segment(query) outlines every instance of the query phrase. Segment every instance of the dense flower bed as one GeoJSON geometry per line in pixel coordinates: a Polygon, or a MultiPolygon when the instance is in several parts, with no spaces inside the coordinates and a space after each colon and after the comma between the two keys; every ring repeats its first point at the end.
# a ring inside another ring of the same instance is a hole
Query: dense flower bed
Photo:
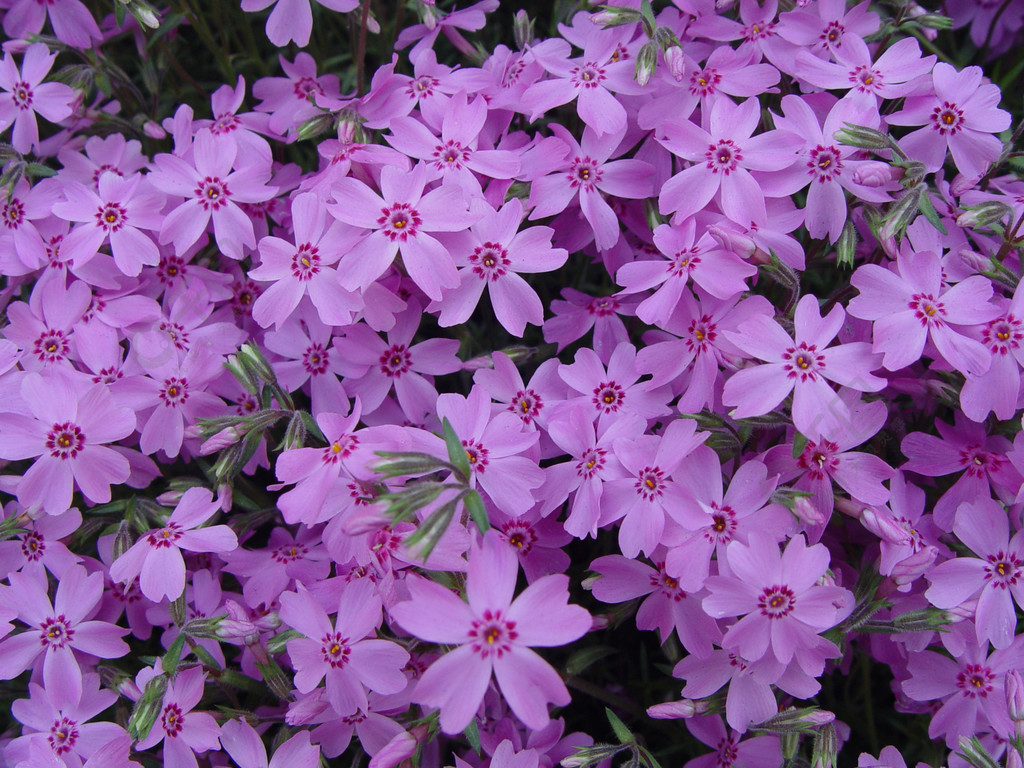
{"type": "Polygon", "coordinates": [[[523,768],[558,765],[879,766],[1021,766],[1024,753],[1024,563],[1022,402],[1024,193],[1007,84],[1019,80],[1024,2],[950,2],[938,14],[911,3],[675,0],[577,8],[544,33],[527,12],[488,0],[455,9],[412,0],[395,15],[367,0],[185,1],[0,0],[5,41],[0,68],[0,262],[0,466],[0,711],[2,764],[22,768],[241,766],[403,765],[523,768]]]}

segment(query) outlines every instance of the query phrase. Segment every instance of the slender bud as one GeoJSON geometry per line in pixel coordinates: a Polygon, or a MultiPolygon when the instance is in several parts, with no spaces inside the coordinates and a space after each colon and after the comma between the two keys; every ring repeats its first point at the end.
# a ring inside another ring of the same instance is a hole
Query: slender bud
{"type": "Polygon", "coordinates": [[[416,738],[408,732],[404,731],[394,737],[378,751],[371,759],[369,763],[369,768],[392,768],[415,754],[418,743],[416,738]]]}
{"type": "Polygon", "coordinates": [[[847,221],[842,230],[836,246],[836,260],[837,266],[850,269],[854,267],[858,238],[855,225],[852,221],[847,221]]]}
{"type": "Polygon", "coordinates": [[[815,737],[812,750],[812,768],[835,768],[838,750],[838,741],[834,725],[830,723],[819,729],[815,737]]]}
{"type": "Polygon", "coordinates": [[[165,675],[161,674],[154,677],[146,684],[141,697],[136,704],[129,719],[127,730],[132,739],[137,741],[146,737],[154,725],[161,710],[164,694],[167,688],[167,679],[165,675]]]}
{"type": "Polygon", "coordinates": [[[590,18],[591,22],[598,26],[606,28],[639,22],[642,17],[639,11],[631,8],[616,6],[602,6],[602,10],[591,15],[590,18]]]}
{"type": "Polygon", "coordinates": [[[147,120],[143,125],[142,129],[145,135],[150,138],[160,140],[164,139],[167,135],[165,130],[157,123],[151,120],[147,120]]]}
{"type": "Polygon", "coordinates": [[[884,219],[879,232],[880,239],[885,239],[902,237],[908,226],[912,223],[919,213],[922,194],[926,194],[926,188],[924,184],[920,184],[907,190],[890,208],[884,219]]]}
{"type": "Polygon", "coordinates": [[[772,733],[811,733],[822,726],[832,723],[835,719],[835,714],[829,711],[811,707],[797,709],[791,707],[752,727],[753,730],[764,731],[772,733]]]}
{"type": "Polygon", "coordinates": [[[251,375],[254,379],[264,381],[271,384],[277,384],[276,374],[271,366],[256,344],[247,343],[240,346],[237,356],[239,361],[251,375]]]}
{"type": "Polygon", "coordinates": [[[958,741],[958,746],[962,757],[974,768],[999,768],[999,764],[982,744],[976,736],[969,737],[961,735],[958,741]]]}
{"type": "Polygon", "coordinates": [[[880,513],[872,507],[863,507],[859,519],[864,527],[882,540],[894,544],[900,545],[909,543],[911,539],[909,532],[897,523],[891,515],[880,513]]]}
{"type": "Polygon", "coordinates": [[[1013,214],[1012,208],[1002,201],[990,200],[971,207],[957,216],[956,223],[960,226],[966,228],[979,228],[1002,220],[1013,214]]]}
{"type": "Polygon", "coordinates": [[[1019,670],[1015,668],[1006,673],[1005,688],[1009,716],[1015,723],[1019,729],[1024,721],[1024,679],[1019,670]]]}
{"type": "Polygon", "coordinates": [[[233,425],[221,430],[201,444],[198,453],[203,456],[218,452],[223,449],[238,442],[244,436],[245,432],[240,430],[233,425]]]}
{"type": "Polygon", "coordinates": [[[891,138],[886,134],[874,129],[849,123],[845,123],[843,128],[834,133],[833,137],[839,143],[857,148],[878,150],[891,148],[893,143],[891,138]]]}
{"type": "Polygon", "coordinates": [[[316,137],[332,129],[335,117],[330,113],[326,112],[314,116],[305,121],[298,129],[296,133],[296,139],[299,141],[305,141],[316,137]]]}
{"type": "Polygon", "coordinates": [[[648,83],[656,68],[657,63],[658,49],[657,44],[652,41],[648,41],[641,48],[637,56],[635,68],[635,79],[640,86],[644,86],[648,83]]]}
{"type": "Polygon", "coordinates": [[[286,701],[291,700],[292,684],[290,676],[279,666],[275,660],[271,658],[265,663],[256,662],[255,665],[260,672],[264,681],[279,699],[286,701]]]}
{"type": "Polygon", "coordinates": [[[660,704],[652,706],[647,709],[648,716],[655,719],[684,719],[707,713],[710,709],[710,704],[705,700],[682,699],[677,701],[660,704]]]}
{"type": "Polygon", "coordinates": [[[678,82],[682,81],[685,75],[685,60],[682,48],[678,45],[672,45],[665,49],[664,54],[665,63],[671,76],[678,82]]]}
{"type": "Polygon", "coordinates": [[[534,22],[529,16],[525,9],[519,9],[515,15],[513,25],[513,32],[515,44],[519,50],[524,50],[531,44],[534,39],[534,22]]]}
{"type": "Polygon", "coordinates": [[[904,559],[893,567],[890,577],[900,587],[907,586],[915,581],[931,568],[938,554],[938,550],[934,546],[927,545],[917,552],[904,559]]]}
{"type": "Polygon", "coordinates": [[[903,177],[904,173],[902,169],[882,161],[865,161],[857,167],[852,176],[853,182],[860,185],[877,188],[887,186],[893,182],[897,182],[903,177]]]}
{"type": "Polygon", "coordinates": [[[125,553],[132,546],[133,542],[129,527],[126,521],[121,521],[115,534],[113,545],[113,558],[116,559],[125,553]]]}
{"type": "Polygon", "coordinates": [[[716,225],[711,225],[706,229],[712,238],[723,248],[745,259],[749,259],[758,250],[758,246],[752,238],[747,235],[727,228],[723,228],[716,225]]]}

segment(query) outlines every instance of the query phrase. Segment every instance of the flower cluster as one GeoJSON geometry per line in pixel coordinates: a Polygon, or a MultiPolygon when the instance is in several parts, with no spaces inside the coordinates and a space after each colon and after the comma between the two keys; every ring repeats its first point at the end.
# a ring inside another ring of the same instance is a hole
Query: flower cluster
{"type": "MultiPolygon", "coordinates": [[[[0,394],[0,668],[16,725],[0,736],[0,763],[26,768],[308,766],[348,753],[372,766],[590,766],[630,751],[633,765],[656,766],[655,752],[620,720],[679,719],[711,751],[686,765],[833,765],[842,743],[868,744],[821,682],[863,664],[885,678],[900,712],[921,715],[929,736],[960,752],[949,764],[1019,766],[1024,758],[1024,521],[1022,184],[1001,89],[977,66],[953,67],[935,42],[954,25],[989,54],[1019,46],[1024,5],[948,2],[947,14],[810,0],[783,11],[775,1],[622,3],[576,14],[541,39],[523,11],[514,20],[517,47],[473,45],[465,36],[504,23],[496,0],[447,11],[416,0],[420,23],[396,29],[382,65],[364,74],[367,37],[386,38],[368,0],[244,0],[225,4],[251,39],[252,13],[267,11],[266,36],[274,46],[317,46],[314,22],[349,13],[357,70],[338,76],[306,51],[280,58],[281,76],[233,77],[229,55],[208,104],[160,100],[157,66],[193,80],[171,50],[189,30],[217,49],[208,18],[129,0],[99,23],[79,0],[0,0],[6,43],[0,66],[0,276],[0,394]],[[599,672],[620,633],[653,641],[642,687],[599,672]],[[153,105],[112,59],[127,42],[142,58],[153,105]],[[608,705],[612,739],[581,712],[588,696],[608,705]],[[78,55],[96,70],[52,70],[58,57],[78,55]]],[[[902,765],[905,757],[888,746],[860,765],[902,765]]]]}

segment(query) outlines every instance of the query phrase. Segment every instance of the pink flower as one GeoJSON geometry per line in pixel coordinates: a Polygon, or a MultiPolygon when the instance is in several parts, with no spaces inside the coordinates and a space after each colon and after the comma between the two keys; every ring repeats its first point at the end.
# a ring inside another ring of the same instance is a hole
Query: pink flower
{"type": "Polygon", "coordinates": [[[335,622],[331,623],[322,605],[301,584],[297,593],[289,592],[281,595],[281,620],[306,636],[288,642],[288,653],[296,669],[295,686],[302,693],[309,693],[326,678],[327,698],[336,714],[346,716],[368,708],[366,689],[388,694],[397,693],[406,687],[407,680],[402,670],[410,658],[408,653],[398,644],[385,640],[371,639],[381,622],[381,598],[369,579],[359,579],[348,584],[342,589],[335,622]]]}
{"type": "Polygon", "coordinates": [[[105,503],[111,499],[110,486],[126,482],[130,473],[129,461],[125,456],[104,445],[127,437],[135,429],[135,415],[131,409],[117,406],[106,385],[60,372],[45,377],[37,373],[25,374],[20,385],[21,396],[28,410],[24,413],[0,413],[0,458],[15,460],[38,457],[18,483],[16,495],[24,508],[39,504],[48,514],[61,514],[71,506],[74,484],[93,503],[105,503]]]}
{"type": "Polygon", "coordinates": [[[185,566],[181,550],[196,552],[222,552],[234,550],[237,546],[237,537],[227,525],[197,528],[218,511],[220,506],[209,490],[198,486],[185,491],[166,524],[145,534],[110,566],[110,576],[113,581],[126,583],[141,575],[140,586],[144,595],[155,603],[166,597],[172,601],[183,594],[185,586],[185,566]]]}
{"type": "Polygon", "coordinates": [[[269,762],[263,741],[255,729],[244,720],[230,720],[221,727],[220,739],[222,746],[240,768],[317,768],[320,764],[320,749],[310,743],[309,732],[301,731],[286,741],[277,748],[269,762]]]}
{"type": "Polygon", "coordinates": [[[136,748],[141,751],[150,749],[163,742],[163,765],[169,768],[196,768],[198,764],[194,753],[218,749],[220,728],[209,713],[193,711],[203,696],[206,677],[202,667],[192,667],[179,672],[168,684],[157,721],[148,735],[137,743],[136,748]]]}
{"type": "Polygon", "coordinates": [[[908,97],[902,110],[886,117],[887,122],[894,125],[921,125],[925,126],[900,139],[900,146],[914,159],[923,161],[929,171],[937,170],[944,164],[947,146],[958,170],[967,177],[979,177],[1001,154],[1003,143],[994,135],[1010,127],[1010,113],[998,108],[1001,92],[997,85],[984,81],[981,67],[972,66],[958,72],[948,63],[938,62],[932,72],[933,93],[908,97]]]}
{"type": "MultiPolygon", "coordinates": [[[[56,123],[68,118],[72,113],[72,106],[78,96],[70,87],[62,83],[42,82],[50,70],[56,57],[56,53],[50,53],[45,43],[36,43],[29,46],[25,53],[20,72],[9,53],[5,53],[0,63],[0,87],[3,91],[0,95],[0,133],[13,123],[14,127],[11,143],[18,152],[25,153],[38,148],[39,138],[38,134],[37,113],[49,122],[56,123]]],[[[4,20],[6,27],[13,11],[9,10],[4,20]]],[[[24,4],[30,5],[32,0],[24,4]]]]}
{"type": "Polygon", "coordinates": [[[3,30],[12,40],[27,39],[31,36],[39,34],[48,16],[55,36],[64,43],[77,48],[87,48],[96,41],[100,40],[102,36],[94,18],[85,5],[77,0],[51,0],[41,3],[36,0],[13,0],[8,6],[3,21],[3,30]]]}
{"type": "Polygon", "coordinates": [[[756,531],[750,531],[747,545],[737,541],[730,544],[726,551],[730,574],[709,577],[706,584],[711,594],[703,600],[704,610],[713,617],[743,616],[725,634],[722,647],[735,650],[746,659],[756,660],[770,652],[783,665],[795,659],[802,669],[810,675],[820,675],[825,659],[840,655],[834,644],[818,634],[834,626],[853,610],[852,594],[841,587],[816,585],[829,566],[830,556],[826,547],[819,544],[808,547],[802,534],[791,538],[783,554],[774,540],[756,531]]]}
{"type": "Polygon", "coordinates": [[[10,574],[9,580],[12,588],[5,593],[5,599],[18,613],[18,618],[29,627],[26,631],[11,636],[0,643],[0,679],[9,680],[34,665],[39,655],[44,654],[42,667],[44,687],[54,697],[53,701],[61,708],[73,708],[78,705],[83,693],[83,680],[80,664],[75,652],[107,659],[120,657],[128,653],[130,647],[121,639],[129,630],[105,622],[85,620],[93,613],[103,594],[103,575],[98,572],[88,574],[82,566],[74,565],[67,569],[59,583],[53,604],[49,600],[46,581],[21,573],[10,574]]]}
{"type": "Polygon", "coordinates": [[[413,694],[415,701],[440,708],[441,729],[450,734],[459,733],[472,721],[484,697],[493,673],[509,707],[524,724],[537,731],[548,724],[547,702],[565,706],[571,699],[558,673],[529,647],[552,647],[574,642],[591,628],[591,616],[580,606],[568,605],[568,577],[561,575],[542,576],[513,600],[518,564],[515,554],[496,533],[487,532],[481,544],[472,546],[466,588],[468,604],[440,585],[413,575],[406,580],[412,600],[396,604],[390,613],[409,632],[425,641],[459,646],[436,661],[422,676],[413,694]]]}

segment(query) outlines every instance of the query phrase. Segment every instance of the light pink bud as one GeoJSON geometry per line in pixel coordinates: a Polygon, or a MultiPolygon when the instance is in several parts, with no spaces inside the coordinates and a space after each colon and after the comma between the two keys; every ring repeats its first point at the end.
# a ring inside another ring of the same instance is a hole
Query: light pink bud
{"type": "Polygon", "coordinates": [[[369,763],[369,768],[392,768],[413,755],[416,751],[417,741],[415,737],[407,732],[402,732],[394,737],[382,748],[376,753],[369,763]]]}
{"type": "Polygon", "coordinates": [[[898,181],[903,177],[903,170],[881,161],[869,161],[861,164],[854,171],[852,178],[853,182],[860,185],[871,187],[882,187],[898,181]]]}
{"type": "Polygon", "coordinates": [[[911,539],[909,532],[898,524],[890,515],[878,512],[870,507],[864,507],[860,519],[864,527],[883,540],[895,544],[908,544],[911,539]]]}
{"type": "Polygon", "coordinates": [[[177,490],[169,490],[157,496],[155,500],[159,505],[167,507],[173,507],[179,502],[183,494],[183,491],[177,490]]]}
{"type": "Polygon", "coordinates": [[[903,587],[908,586],[931,568],[938,554],[937,549],[929,545],[896,564],[889,575],[898,586],[903,587]]]}
{"type": "Polygon", "coordinates": [[[740,233],[713,225],[707,228],[708,233],[716,240],[721,247],[745,259],[750,259],[759,248],[752,238],[740,233]]]}
{"type": "Polygon", "coordinates": [[[201,444],[199,450],[199,454],[205,456],[217,452],[237,443],[245,434],[235,426],[229,426],[210,437],[201,444]]]}
{"type": "Polygon", "coordinates": [[[794,499],[793,504],[793,513],[800,521],[813,526],[822,525],[825,521],[825,517],[807,498],[802,496],[794,499]]]}
{"type": "Polygon", "coordinates": [[[664,51],[664,58],[669,72],[676,81],[682,81],[685,74],[685,60],[681,47],[673,45],[664,51]]]}
{"type": "Polygon", "coordinates": [[[1012,669],[1006,673],[1005,688],[1008,710],[1011,719],[1018,723],[1024,720],[1024,679],[1018,669],[1012,669]]]}
{"type": "Polygon", "coordinates": [[[698,701],[690,699],[682,699],[677,701],[660,704],[652,706],[647,709],[648,716],[654,719],[684,719],[707,713],[709,709],[708,703],[702,700],[698,701]]]}
{"type": "Polygon", "coordinates": [[[159,140],[166,138],[167,135],[165,130],[158,124],[153,121],[146,121],[143,126],[142,129],[147,137],[159,140]]]}

